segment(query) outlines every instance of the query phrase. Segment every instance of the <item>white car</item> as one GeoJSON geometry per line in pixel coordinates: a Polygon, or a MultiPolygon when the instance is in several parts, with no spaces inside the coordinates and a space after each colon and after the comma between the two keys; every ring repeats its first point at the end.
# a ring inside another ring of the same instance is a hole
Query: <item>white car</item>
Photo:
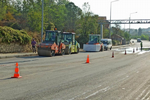
{"type": "Polygon", "coordinates": [[[112,47],[112,39],[101,39],[102,44],[103,43],[105,51],[106,50],[110,49],[111,51],[112,47]]]}
{"type": "Polygon", "coordinates": [[[141,39],[139,38],[138,37],[137,42],[141,42],[141,39]]]}

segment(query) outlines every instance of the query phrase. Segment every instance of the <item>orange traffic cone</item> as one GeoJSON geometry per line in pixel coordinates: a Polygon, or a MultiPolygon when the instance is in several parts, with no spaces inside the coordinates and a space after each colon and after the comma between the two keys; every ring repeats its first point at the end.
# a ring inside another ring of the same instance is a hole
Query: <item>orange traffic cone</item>
{"type": "Polygon", "coordinates": [[[114,58],[114,52],[112,52],[112,58],[114,58]]]}
{"type": "Polygon", "coordinates": [[[89,59],[89,55],[87,55],[87,58],[86,63],[90,63],[89,59]]]}
{"type": "Polygon", "coordinates": [[[16,62],[16,66],[14,76],[10,78],[20,78],[23,77],[19,75],[19,71],[18,62],[16,62]]]}
{"type": "Polygon", "coordinates": [[[125,56],[126,54],[126,49],[125,51],[125,56]]]}

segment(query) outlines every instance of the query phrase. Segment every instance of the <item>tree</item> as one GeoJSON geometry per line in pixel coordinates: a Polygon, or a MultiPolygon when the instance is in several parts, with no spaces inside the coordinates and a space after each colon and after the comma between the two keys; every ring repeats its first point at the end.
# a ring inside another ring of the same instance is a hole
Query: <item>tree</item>
{"type": "Polygon", "coordinates": [[[27,20],[28,20],[29,29],[32,31],[40,31],[41,29],[41,13],[33,11],[30,11],[28,14],[27,20]]]}
{"type": "Polygon", "coordinates": [[[54,30],[55,26],[54,24],[50,22],[47,27],[46,30],[54,30]]]}
{"type": "Polygon", "coordinates": [[[3,0],[0,2],[0,13],[1,11],[0,16],[0,20],[1,20],[5,17],[7,6],[5,5],[4,4],[3,0]]]}
{"type": "Polygon", "coordinates": [[[104,27],[103,32],[103,37],[105,38],[109,38],[109,30],[108,29],[104,27]]]}
{"type": "Polygon", "coordinates": [[[124,38],[128,41],[130,40],[130,34],[129,33],[122,30],[121,31],[121,26],[119,24],[115,24],[115,27],[112,27],[113,31],[112,35],[113,34],[116,34],[123,37],[124,38]]]}
{"type": "Polygon", "coordinates": [[[138,35],[141,36],[142,34],[142,29],[140,27],[138,30],[138,35]]]}
{"type": "Polygon", "coordinates": [[[118,34],[118,35],[122,36],[121,31],[120,33],[121,26],[119,24],[115,24],[115,27],[112,27],[113,31],[114,34],[118,34]]]}
{"type": "Polygon", "coordinates": [[[76,22],[81,15],[82,11],[79,7],[78,7],[72,2],[68,3],[65,5],[65,6],[67,10],[67,14],[65,26],[65,30],[70,31],[75,31],[76,23],[76,22]]]}
{"type": "Polygon", "coordinates": [[[83,12],[80,19],[78,20],[77,25],[78,31],[80,28],[80,33],[85,36],[88,37],[89,34],[94,33],[96,34],[98,29],[98,25],[97,20],[98,20],[98,16],[93,14],[94,13],[90,12],[90,5],[88,3],[84,3],[83,8],[83,12]]]}
{"type": "Polygon", "coordinates": [[[54,23],[57,29],[62,31],[64,29],[65,21],[66,16],[67,16],[65,12],[66,12],[66,10],[65,5],[53,5],[51,8],[49,13],[52,15],[50,15],[51,17],[50,22],[54,23]]]}
{"type": "Polygon", "coordinates": [[[58,6],[59,5],[66,4],[70,2],[67,0],[55,0],[58,6]]]}
{"type": "Polygon", "coordinates": [[[94,33],[92,34],[97,34],[99,29],[100,29],[98,23],[98,15],[94,15],[91,11],[90,13],[90,5],[88,3],[84,3],[83,7],[83,11],[80,18],[79,19],[76,24],[77,28],[76,32],[79,33],[80,33],[80,35],[78,39],[78,40],[81,45],[82,48],[83,44],[87,43],[88,41],[89,34],[94,33]]]}
{"type": "Polygon", "coordinates": [[[15,19],[9,11],[8,12],[3,19],[8,21],[12,20],[16,20],[15,19]]]}

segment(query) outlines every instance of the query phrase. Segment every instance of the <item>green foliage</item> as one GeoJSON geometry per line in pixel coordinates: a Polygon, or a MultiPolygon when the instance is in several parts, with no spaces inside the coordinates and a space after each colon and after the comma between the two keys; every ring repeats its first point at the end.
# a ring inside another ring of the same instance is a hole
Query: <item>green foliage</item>
{"type": "Polygon", "coordinates": [[[142,34],[142,29],[140,27],[138,30],[138,35],[141,36],[142,34]]]}
{"type": "Polygon", "coordinates": [[[51,17],[51,22],[55,24],[55,26],[58,26],[56,28],[59,30],[63,30],[65,24],[65,20],[66,16],[67,16],[65,12],[66,12],[66,10],[65,5],[58,5],[60,6],[55,5],[51,7],[50,12],[52,14],[51,17]]]}
{"type": "Polygon", "coordinates": [[[104,27],[103,32],[103,37],[105,38],[109,38],[109,30],[108,29],[104,27]]]}
{"type": "MultiPolygon", "coordinates": [[[[72,2],[69,2],[69,0],[44,0],[44,30],[49,29],[47,30],[52,30],[55,26],[58,30],[63,31],[71,31],[75,32],[79,35],[80,35],[79,39],[80,43],[86,43],[88,39],[88,35],[92,33],[96,34],[100,34],[100,28],[98,22],[98,15],[96,15],[91,12],[90,11],[90,6],[88,3],[84,3],[83,7],[83,11],[77,6],[72,2]]],[[[2,2],[0,2],[0,6],[2,7],[0,15],[0,21],[3,21],[5,18],[6,16],[6,20],[10,20],[9,21],[10,25],[4,25],[11,27],[15,29],[25,29],[34,33],[34,32],[38,32],[36,33],[39,34],[41,30],[41,23],[42,17],[41,19],[42,13],[42,4],[41,0],[2,0],[2,2]],[[16,21],[10,21],[11,20],[15,19],[14,20],[16,21]]],[[[15,34],[12,38],[12,40],[10,39],[12,35],[8,35],[8,40],[6,39],[0,39],[6,42],[13,41],[23,41],[22,38],[18,37],[15,34]]],[[[109,33],[108,29],[106,27],[104,30],[104,37],[108,37],[109,33]]],[[[18,34],[20,33],[18,32],[12,32],[18,34]]],[[[5,36],[1,34],[0,35],[2,37],[4,37],[5,36]]]]}
{"type": "Polygon", "coordinates": [[[88,3],[85,3],[83,6],[84,10],[82,14],[80,19],[78,20],[76,24],[77,26],[78,32],[80,29],[80,33],[82,33],[82,35],[87,36],[92,33],[97,34],[99,29],[100,29],[98,23],[97,24],[98,19],[98,15],[94,15],[91,11],[90,13],[90,7],[88,3]]]}
{"type": "Polygon", "coordinates": [[[79,42],[80,46],[80,48],[83,48],[83,44],[86,44],[88,42],[89,38],[90,37],[82,35],[78,37],[77,40],[79,42]]]}
{"type": "Polygon", "coordinates": [[[30,25],[29,29],[30,27],[30,30],[35,31],[40,31],[41,29],[41,12],[30,11],[27,16],[29,27],[30,25]]]}
{"type": "Polygon", "coordinates": [[[69,31],[73,31],[71,30],[75,31],[76,27],[76,23],[78,19],[81,15],[82,14],[82,10],[72,2],[70,2],[65,5],[65,6],[67,10],[67,15],[65,25],[65,30],[69,31]]]}
{"type": "Polygon", "coordinates": [[[117,24],[114,26],[116,27],[112,27],[113,33],[111,34],[116,34],[120,36],[121,36],[127,40],[125,41],[129,41],[130,39],[130,34],[129,33],[122,30],[121,31],[121,26],[117,24]]]}
{"type": "Polygon", "coordinates": [[[54,24],[50,22],[47,27],[46,30],[54,30],[55,26],[54,24]]]}
{"type": "Polygon", "coordinates": [[[1,27],[0,25],[0,39],[1,41],[0,42],[6,43],[19,42],[21,44],[25,44],[30,43],[31,39],[31,38],[25,31],[21,30],[20,31],[18,30],[13,29],[9,27],[4,26],[6,27],[1,27]]]}
{"type": "MultiPolygon", "coordinates": [[[[7,7],[5,6],[1,8],[0,9],[0,13],[1,11],[0,16],[0,20],[4,19],[5,15],[6,15],[6,11],[7,7]]],[[[0,8],[2,4],[0,2],[0,8]]]]}
{"type": "Polygon", "coordinates": [[[114,45],[118,45],[120,42],[116,40],[113,40],[112,43],[114,45]]]}
{"type": "Polygon", "coordinates": [[[14,23],[9,27],[12,27],[14,29],[21,30],[21,28],[19,24],[18,23],[14,23]]]}
{"type": "Polygon", "coordinates": [[[141,39],[144,40],[149,40],[149,36],[147,35],[141,35],[141,39]]]}
{"type": "Polygon", "coordinates": [[[142,34],[141,36],[136,36],[138,35],[135,36],[130,37],[134,39],[141,38],[143,40],[149,40],[149,36],[147,35],[142,34]]]}

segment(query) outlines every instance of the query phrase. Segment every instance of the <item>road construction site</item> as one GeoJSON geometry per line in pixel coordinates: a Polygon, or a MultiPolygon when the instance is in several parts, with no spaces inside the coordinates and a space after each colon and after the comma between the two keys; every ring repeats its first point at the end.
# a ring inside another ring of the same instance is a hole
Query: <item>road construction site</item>
{"type": "Polygon", "coordinates": [[[135,44],[126,46],[124,47],[120,47],[112,48],[112,50],[101,52],[87,52],[81,51],[77,54],[64,55],[62,56],[58,55],[53,57],[35,56],[21,57],[0,59],[0,88],[1,92],[0,96],[0,100],[136,100],[148,100],[150,97],[150,74],[149,76],[150,70],[150,62],[149,41],[143,41],[143,43],[145,48],[142,52],[140,49],[140,43],[135,41],[135,44]],[[21,78],[10,78],[15,75],[16,62],[18,62],[19,72],[18,72],[21,78]],[[89,63],[86,63],[88,54],[89,56],[89,63]],[[114,57],[111,56],[114,51],[114,57]]]}

